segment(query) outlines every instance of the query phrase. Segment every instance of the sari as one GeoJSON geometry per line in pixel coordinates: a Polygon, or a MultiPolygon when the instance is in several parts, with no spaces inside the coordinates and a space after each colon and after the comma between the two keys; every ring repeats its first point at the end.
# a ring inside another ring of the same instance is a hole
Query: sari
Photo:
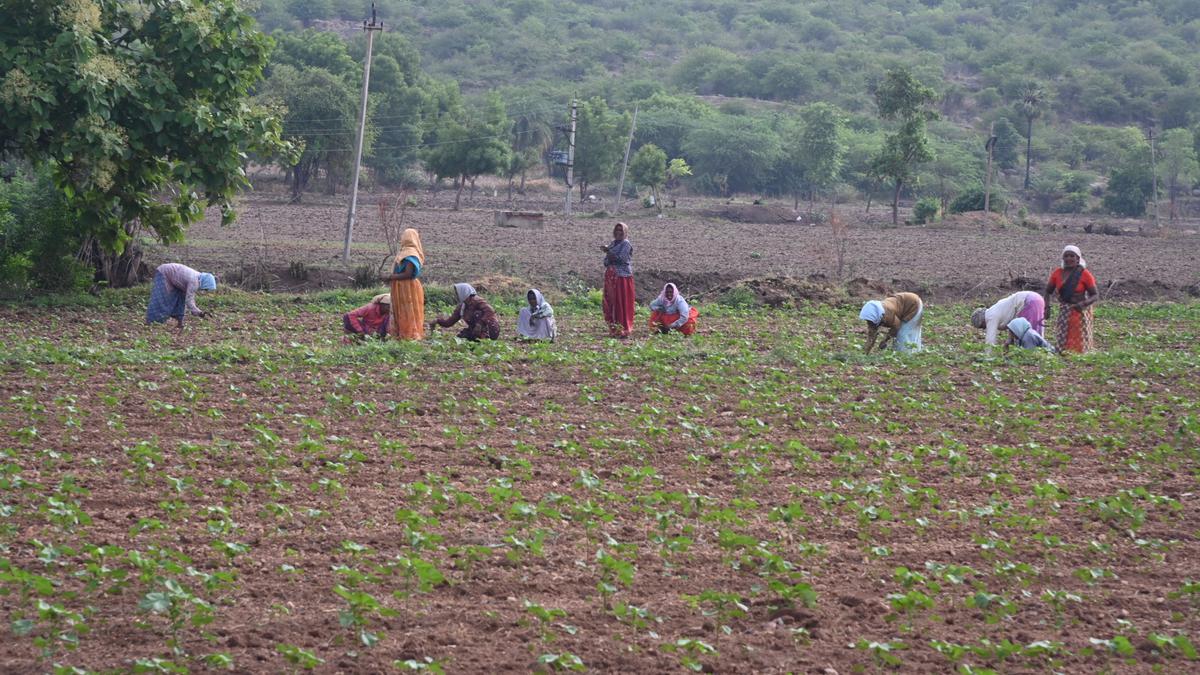
{"type": "Polygon", "coordinates": [[[424,262],[424,256],[418,232],[414,229],[408,227],[402,235],[400,248],[396,256],[393,273],[399,273],[411,267],[413,274],[409,279],[395,280],[391,281],[391,307],[392,317],[390,322],[389,331],[393,338],[419,340],[424,337],[424,295],[423,286],[419,278],[424,262]]]}
{"type": "Polygon", "coordinates": [[[1073,306],[1077,298],[1082,298],[1087,289],[1096,289],[1095,277],[1081,265],[1075,268],[1079,272],[1069,273],[1064,268],[1057,268],[1051,275],[1049,283],[1056,289],[1059,307],[1055,325],[1055,345],[1060,354],[1066,352],[1085,353],[1094,350],[1094,317],[1093,306],[1089,305],[1081,311],[1073,306]],[[1073,277],[1076,281],[1072,284],[1073,277]],[[1067,288],[1074,285],[1073,289],[1067,288]]]}

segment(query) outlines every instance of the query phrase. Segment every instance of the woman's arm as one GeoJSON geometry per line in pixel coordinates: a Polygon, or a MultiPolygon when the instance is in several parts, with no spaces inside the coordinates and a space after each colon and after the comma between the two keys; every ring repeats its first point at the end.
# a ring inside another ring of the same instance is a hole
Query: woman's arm
{"type": "Polygon", "coordinates": [[[460,303],[455,309],[453,313],[448,317],[444,319],[441,318],[435,319],[434,323],[442,327],[450,327],[457,323],[462,317],[462,306],[460,303]]]}
{"type": "Polygon", "coordinates": [[[1074,304],[1074,308],[1081,311],[1094,304],[1097,302],[1099,297],[1098,290],[1095,285],[1085,288],[1085,296],[1083,300],[1074,304]]]}
{"type": "Polygon", "coordinates": [[[879,326],[874,324],[869,324],[865,348],[865,353],[869,354],[871,352],[878,335],[879,326]]]}

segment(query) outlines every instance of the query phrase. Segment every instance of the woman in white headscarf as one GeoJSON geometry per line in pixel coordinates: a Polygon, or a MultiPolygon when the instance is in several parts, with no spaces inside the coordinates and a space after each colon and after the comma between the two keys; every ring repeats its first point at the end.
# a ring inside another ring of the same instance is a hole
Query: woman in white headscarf
{"type": "Polygon", "coordinates": [[[450,327],[462,320],[466,325],[456,336],[471,341],[477,341],[483,338],[495,340],[499,337],[500,329],[495,311],[486,301],[479,296],[471,285],[466,283],[457,283],[454,287],[458,305],[449,317],[435,319],[429,326],[432,331],[436,326],[450,327]]]}
{"type": "Polygon", "coordinates": [[[1063,249],[1061,265],[1053,271],[1043,292],[1046,299],[1045,319],[1050,319],[1050,297],[1057,297],[1060,309],[1055,326],[1055,343],[1060,354],[1069,351],[1085,354],[1093,349],[1093,306],[1099,297],[1096,281],[1077,246],[1069,245],[1063,249]]]}
{"type": "Polygon", "coordinates": [[[526,297],[528,305],[520,310],[517,323],[517,331],[520,336],[530,339],[547,339],[553,342],[557,334],[556,322],[552,306],[546,302],[542,293],[537,289],[530,289],[527,293],[526,297]]]}
{"type": "Polygon", "coordinates": [[[868,330],[865,352],[870,353],[877,338],[879,327],[884,326],[890,330],[878,347],[882,351],[892,340],[892,348],[901,352],[919,351],[923,348],[921,324],[923,315],[923,302],[917,294],[909,292],[901,292],[890,296],[882,301],[868,301],[861,309],[859,318],[867,322],[868,330]]]}

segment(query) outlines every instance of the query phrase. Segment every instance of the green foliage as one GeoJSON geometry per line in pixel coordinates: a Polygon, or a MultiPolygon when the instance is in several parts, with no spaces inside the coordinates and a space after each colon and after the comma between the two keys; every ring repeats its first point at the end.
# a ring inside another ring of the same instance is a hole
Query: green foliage
{"type": "Polygon", "coordinates": [[[248,184],[243,167],[247,151],[269,158],[286,152],[278,121],[263,108],[249,106],[247,96],[266,64],[270,41],[253,28],[253,19],[233,0],[187,0],[146,3],[56,3],[57,11],[47,11],[45,4],[6,0],[0,7],[5,19],[0,29],[0,133],[7,145],[36,164],[51,167],[58,186],[77,215],[76,231],[93,234],[109,250],[121,252],[132,237],[134,221],[168,243],[181,240],[184,226],[202,217],[204,204],[221,206],[224,223],[234,218],[230,199],[248,184]]]}
{"type": "Polygon", "coordinates": [[[593,98],[579,103],[577,126],[574,177],[580,189],[581,196],[586,195],[588,185],[610,179],[614,176],[622,160],[625,144],[632,122],[631,117],[626,113],[619,113],[609,108],[603,99],[593,98]]]}
{"type": "MultiPolygon", "coordinates": [[[[294,166],[290,167],[292,197],[297,200],[307,190],[310,180],[323,170],[327,176],[328,192],[332,193],[336,185],[348,183],[353,157],[351,150],[357,131],[357,101],[349,82],[321,67],[310,67],[300,70],[289,65],[280,65],[273,68],[272,75],[262,89],[267,100],[276,101],[286,112],[283,118],[284,137],[300,148],[300,155],[294,166]]],[[[370,153],[372,133],[364,137],[364,153],[370,153]]]]}
{"type": "Polygon", "coordinates": [[[73,215],[63,194],[56,189],[48,170],[42,170],[32,177],[20,171],[10,182],[0,184],[0,293],[21,293],[31,289],[67,292],[84,289],[92,278],[92,269],[78,261],[77,256],[85,238],[76,228],[73,215]]]}
{"type": "Polygon", "coordinates": [[[766,123],[751,117],[723,117],[704,122],[688,135],[683,149],[703,187],[713,190],[723,195],[741,191],[756,191],[764,188],[769,170],[777,162],[783,151],[781,139],[766,123]]]}
{"type": "MultiPolygon", "coordinates": [[[[984,210],[984,188],[980,185],[976,185],[963,192],[950,203],[949,213],[961,213],[984,210]]],[[[1003,212],[1007,201],[1003,193],[994,186],[989,202],[991,212],[1003,212]]]]}
{"type": "Polygon", "coordinates": [[[881,149],[872,161],[872,171],[876,177],[889,179],[894,185],[892,208],[893,214],[893,224],[898,224],[898,207],[899,197],[904,184],[910,182],[916,165],[930,161],[934,158],[926,131],[926,122],[937,118],[937,114],[929,108],[936,99],[936,92],[918,81],[910,71],[904,68],[889,70],[874,92],[877,106],[881,119],[899,121],[899,128],[886,136],[881,149]]]}
{"type": "Polygon", "coordinates": [[[1153,190],[1153,177],[1147,165],[1143,163],[1132,163],[1123,168],[1114,169],[1109,176],[1109,181],[1102,202],[1104,208],[1111,213],[1128,217],[1140,217],[1146,213],[1147,202],[1150,198],[1153,190]]]}
{"type": "Polygon", "coordinates": [[[440,121],[435,132],[436,143],[427,151],[424,159],[426,167],[440,177],[452,177],[457,179],[457,189],[454,208],[459,208],[462,191],[468,182],[481,175],[488,174],[503,174],[509,167],[512,153],[508,137],[510,122],[506,116],[504,104],[497,95],[490,95],[482,110],[462,114],[461,118],[447,116],[440,121]]]}
{"type": "Polygon", "coordinates": [[[915,223],[920,224],[931,223],[936,219],[941,209],[941,203],[936,197],[925,197],[920,199],[914,204],[913,213],[915,223]]]}

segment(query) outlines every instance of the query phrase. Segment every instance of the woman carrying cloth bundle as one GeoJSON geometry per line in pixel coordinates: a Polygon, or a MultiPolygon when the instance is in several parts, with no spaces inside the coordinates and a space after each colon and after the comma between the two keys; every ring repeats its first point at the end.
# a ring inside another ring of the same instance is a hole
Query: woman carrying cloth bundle
{"type": "Polygon", "coordinates": [[[1050,296],[1056,296],[1061,307],[1055,325],[1055,342],[1059,353],[1071,352],[1086,353],[1093,349],[1093,306],[1099,297],[1095,277],[1086,269],[1087,265],[1078,246],[1068,245],[1063,250],[1061,266],[1053,271],[1044,290],[1046,298],[1045,318],[1049,320],[1051,311],[1050,296]]]}
{"type": "Polygon", "coordinates": [[[423,286],[419,278],[424,262],[423,250],[417,230],[408,227],[402,234],[400,247],[395,259],[393,274],[389,276],[392,314],[389,331],[393,338],[419,340],[424,337],[424,295],[423,286]]]}

